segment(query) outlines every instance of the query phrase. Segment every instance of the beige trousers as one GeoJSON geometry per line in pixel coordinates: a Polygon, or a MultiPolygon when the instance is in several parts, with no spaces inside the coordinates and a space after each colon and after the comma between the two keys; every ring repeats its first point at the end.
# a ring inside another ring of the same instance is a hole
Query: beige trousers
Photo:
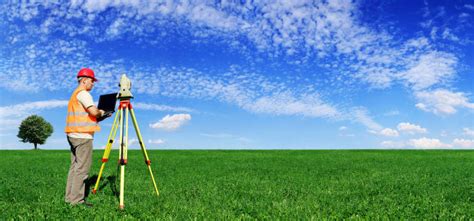
{"type": "Polygon", "coordinates": [[[71,164],[69,170],[67,181],[65,197],[65,201],[69,203],[74,204],[83,203],[84,201],[86,190],[85,185],[91,165],[92,159],[93,139],[83,139],[67,137],[68,141],[70,145],[71,153],[71,164]]]}

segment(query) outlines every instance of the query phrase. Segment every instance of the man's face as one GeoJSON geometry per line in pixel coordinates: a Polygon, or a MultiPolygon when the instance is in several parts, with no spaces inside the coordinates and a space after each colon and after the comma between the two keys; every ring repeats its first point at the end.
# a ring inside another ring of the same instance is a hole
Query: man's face
{"type": "Polygon", "coordinates": [[[86,90],[88,91],[92,90],[93,87],[95,82],[94,81],[92,78],[85,78],[84,83],[86,90]]]}

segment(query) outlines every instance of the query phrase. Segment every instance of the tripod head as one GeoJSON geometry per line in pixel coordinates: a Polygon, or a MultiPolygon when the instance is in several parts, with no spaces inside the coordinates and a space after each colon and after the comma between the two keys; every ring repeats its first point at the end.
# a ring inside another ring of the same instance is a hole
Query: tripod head
{"type": "Polygon", "coordinates": [[[117,99],[122,100],[128,100],[131,98],[133,98],[133,96],[130,91],[131,89],[131,82],[129,78],[124,74],[123,74],[120,81],[119,85],[120,89],[117,95],[117,99]]]}

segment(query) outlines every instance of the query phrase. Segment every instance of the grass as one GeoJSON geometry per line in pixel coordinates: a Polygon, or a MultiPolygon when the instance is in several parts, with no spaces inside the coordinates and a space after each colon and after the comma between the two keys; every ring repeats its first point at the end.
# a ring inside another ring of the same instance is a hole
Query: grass
{"type": "MultiPolygon", "coordinates": [[[[457,219],[472,220],[474,212],[474,151],[422,151],[344,150],[328,151],[324,150],[266,151],[148,151],[159,187],[161,197],[156,197],[140,151],[130,151],[125,180],[125,211],[118,210],[118,200],[113,189],[118,187],[116,160],[118,153],[113,152],[105,170],[102,188],[97,194],[89,196],[89,201],[95,204],[93,208],[80,206],[72,207],[63,202],[64,192],[69,162],[69,151],[0,151],[0,219],[165,219],[169,220],[206,219],[218,220],[239,219],[280,219],[284,220],[305,219],[409,219],[457,219]]],[[[103,151],[95,151],[91,175],[97,175],[103,151]]]]}

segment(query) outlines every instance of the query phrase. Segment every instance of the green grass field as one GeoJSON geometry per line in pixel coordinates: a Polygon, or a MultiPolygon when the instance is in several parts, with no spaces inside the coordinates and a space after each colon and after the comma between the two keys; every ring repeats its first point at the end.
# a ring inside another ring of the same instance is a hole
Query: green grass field
{"type": "MultiPolygon", "coordinates": [[[[474,151],[419,151],[363,150],[351,151],[345,150],[283,151],[149,151],[153,169],[159,186],[161,197],[156,197],[140,151],[130,151],[125,180],[125,211],[118,210],[118,198],[113,188],[118,188],[117,169],[117,152],[113,152],[105,170],[101,189],[96,195],[90,194],[89,201],[95,204],[92,208],[81,206],[72,207],[63,202],[64,192],[69,162],[69,151],[0,151],[0,219],[122,219],[198,219],[226,220],[231,219],[279,219],[283,220],[308,219],[384,218],[399,219],[474,219],[474,151]]],[[[103,151],[95,151],[91,176],[97,175],[103,151]]]]}

